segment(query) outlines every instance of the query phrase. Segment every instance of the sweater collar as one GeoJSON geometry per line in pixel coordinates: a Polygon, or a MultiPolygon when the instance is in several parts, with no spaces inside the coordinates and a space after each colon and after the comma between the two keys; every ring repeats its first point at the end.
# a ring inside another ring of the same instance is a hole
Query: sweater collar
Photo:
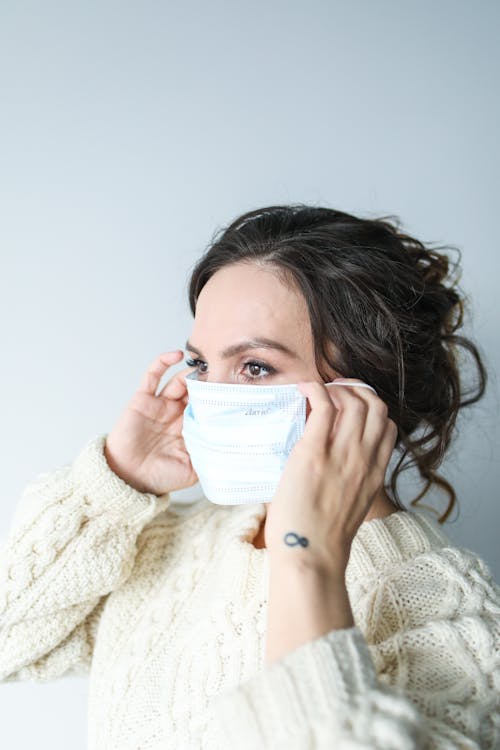
{"type": "MultiPolygon", "coordinates": [[[[385,571],[395,564],[400,564],[417,556],[450,545],[451,541],[437,521],[421,509],[399,510],[385,517],[372,519],[361,524],[351,546],[350,555],[346,572],[346,579],[364,579],[372,574],[385,571]]],[[[251,555],[256,559],[262,558],[267,560],[268,552],[267,548],[256,549],[251,542],[256,535],[267,510],[265,503],[257,503],[226,506],[216,506],[205,499],[206,504],[213,505],[219,515],[220,523],[224,528],[224,537],[231,546],[251,555]]]]}

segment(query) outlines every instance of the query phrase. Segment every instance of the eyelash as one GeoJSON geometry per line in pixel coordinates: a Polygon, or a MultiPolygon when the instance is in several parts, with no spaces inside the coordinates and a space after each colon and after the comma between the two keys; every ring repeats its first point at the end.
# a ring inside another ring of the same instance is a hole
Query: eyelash
{"type": "MultiPolygon", "coordinates": [[[[268,377],[276,373],[276,371],[273,367],[269,366],[262,362],[252,360],[244,363],[244,367],[254,365],[266,370],[267,370],[267,375],[260,375],[251,377],[243,376],[243,380],[249,383],[261,379],[268,377]]],[[[200,364],[205,364],[203,360],[197,359],[191,359],[187,358],[185,361],[186,365],[190,367],[199,367],[200,364]]],[[[205,372],[200,374],[206,374],[205,372]]]]}

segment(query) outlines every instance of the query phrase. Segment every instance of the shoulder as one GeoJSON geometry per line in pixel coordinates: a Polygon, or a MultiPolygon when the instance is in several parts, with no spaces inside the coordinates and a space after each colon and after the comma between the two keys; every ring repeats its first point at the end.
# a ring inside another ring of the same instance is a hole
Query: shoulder
{"type": "Polygon", "coordinates": [[[495,582],[488,564],[474,551],[457,545],[452,541],[441,524],[423,511],[398,511],[384,518],[376,518],[362,524],[353,542],[346,577],[349,584],[373,589],[373,585],[406,580],[410,575],[415,589],[419,584],[428,585],[432,579],[446,580],[446,585],[464,585],[464,578],[469,577],[475,582],[488,584],[496,596],[500,596],[500,589],[495,582]]]}
{"type": "Polygon", "coordinates": [[[474,683],[474,689],[500,679],[500,668],[495,655],[500,651],[500,591],[486,562],[476,552],[454,545],[439,523],[422,512],[408,511],[371,521],[360,528],[349,577],[349,590],[355,618],[365,636],[378,671],[390,682],[417,686],[421,684],[438,692],[474,683]]]}
{"type": "Polygon", "coordinates": [[[479,622],[493,629],[495,624],[498,639],[498,618],[500,614],[500,590],[487,563],[476,552],[454,544],[438,522],[421,512],[405,511],[362,524],[352,545],[346,580],[353,605],[358,611],[367,639],[372,642],[425,625],[436,627],[446,622],[461,623],[463,628],[474,629],[479,622]]]}

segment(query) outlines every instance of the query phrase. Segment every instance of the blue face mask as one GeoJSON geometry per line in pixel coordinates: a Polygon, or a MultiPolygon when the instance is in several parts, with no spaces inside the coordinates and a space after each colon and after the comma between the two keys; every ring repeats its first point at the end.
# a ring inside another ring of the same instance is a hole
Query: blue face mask
{"type": "MultiPolygon", "coordinates": [[[[216,383],[200,381],[196,370],[185,377],[188,394],[188,403],[183,414],[182,436],[193,466],[207,499],[216,504],[229,505],[271,502],[290,452],[303,433],[306,420],[306,398],[294,384],[266,385],[216,383]]],[[[332,382],[324,385],[352,385],[374,389],[366,384],[341,384],[332,382]]]]}

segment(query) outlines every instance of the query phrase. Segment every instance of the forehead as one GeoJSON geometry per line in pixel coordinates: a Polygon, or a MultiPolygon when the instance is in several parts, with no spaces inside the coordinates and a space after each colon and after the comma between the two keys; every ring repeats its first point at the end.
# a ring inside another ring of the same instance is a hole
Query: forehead
{"type": "Polygon", "coordinates": [[[243,317],[249,315],[270,314],[272,319],[288,318],[299,313],[301,319],[308,308],[301,292],[293,285],[285,283],[273,271],[249,264],[234,264],[218,270],[207,282],[200,293],[196,307],[196,315],[221,314],[237,314],[243,317]]]}
{"type": "Polygon", "coordinates": [[[243,264],[235,264],[219,270],[209,280],[203,288],[197,301],[194,327],[189,338],[193,344],[202,346],[205,339],[219,340],[221,348],[239,341],[243,338],[254,338],[261,336],[277,339],[295,351],[311,341],[312,337],[308,309],[304,298],[300,291],[283,283],[276,274],[253,265],[243,264]]]}

